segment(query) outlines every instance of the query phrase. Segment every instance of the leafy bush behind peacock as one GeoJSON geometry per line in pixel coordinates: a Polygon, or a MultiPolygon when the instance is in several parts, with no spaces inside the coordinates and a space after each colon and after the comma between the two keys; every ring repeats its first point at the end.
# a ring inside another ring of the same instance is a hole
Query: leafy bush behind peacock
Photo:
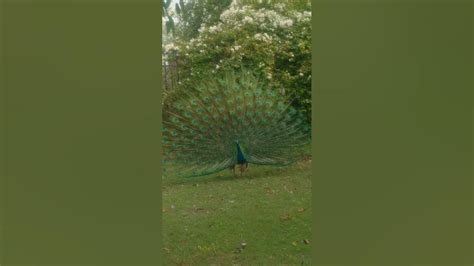
{"type": "Polygon", "coordinates": [[[189,39],[176,37],[173,43],[164,47],[165,51],[179,58],[179,68],[180,82],[173,90],[168,92],[165,103],[165,109],[182,96],[203,82],[214,79],[231,70],[244,68],[249,69],[256,75],[264,78],[268,87],[281,94],[290,95],[293,100],[293,106],[300,112],[304,114],[307,120],[311,122],[311,19],[310,4],[306,5],[306,10],[297,10],[289,8],[283,2],[266,8],[262,8],[246,5],[233,4],[221,14],[217,23],[203,23],[196,37],[189,39]]]}

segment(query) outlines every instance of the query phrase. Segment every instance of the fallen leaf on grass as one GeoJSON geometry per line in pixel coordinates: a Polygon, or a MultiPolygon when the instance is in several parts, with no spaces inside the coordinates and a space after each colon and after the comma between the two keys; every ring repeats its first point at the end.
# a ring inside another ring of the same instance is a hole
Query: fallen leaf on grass
{"type": "Polygon", "coordinates": [[[302,242],[305,244],[309,244],[311,242],[307,239],[304,239],[302,242]]]}
{"type": "Polygon", "coordinates": [[[291,219],[291,218],[290,214],[287,213],[282,215],[281,214],[280,219],[282,221],[286,221],[291,219]]]}
{"type": "Polygon", "coordinates": [[[303,208],[300,208],[299,207],[298,212],[303,212],[307,209],[303,208]]]}
{"type": "Polygon", "coordinates": [[[239,246],[235,248],[237,249],[234,250],[234,253],[241,253],[246,248],[247,244],[248,243],[242,242],[241,242],[239,246]]]}

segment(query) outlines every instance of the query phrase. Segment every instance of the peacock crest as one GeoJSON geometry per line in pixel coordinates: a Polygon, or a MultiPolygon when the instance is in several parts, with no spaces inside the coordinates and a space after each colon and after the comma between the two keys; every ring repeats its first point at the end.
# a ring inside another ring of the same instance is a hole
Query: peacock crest
{"type": "Polygon", "coordinates": [[[242,173],[250,164],[271,165],[287,165],[293,162],[299,153],[301,147],[310,140],[310,128],[305,117],[292,106],[289,96],[283,96],[275,91],[268,88],[265,83],[246,70],[239,72],[229,72],[214,80],[209,80],[196,86],[193,91],[186,92],[163,115],[163,146],[165,161],[172,166],[174,174],[187,177],[207,175],[226,169],[234,169],[239,166],[242,173]]]}

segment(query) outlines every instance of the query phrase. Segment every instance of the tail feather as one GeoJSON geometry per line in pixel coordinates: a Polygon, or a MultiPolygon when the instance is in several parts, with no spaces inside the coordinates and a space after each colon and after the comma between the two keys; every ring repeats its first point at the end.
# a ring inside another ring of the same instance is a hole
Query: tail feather
{"type": "Polygon", "coordinates": [[[166,112],[163,135],[164,142],[165,158],[172,163],[183,176],[198,176],[217,172],[236,164],[236,152],[234,141],[238,140],[247,157],[248,162],[257,164],[286,165],[294,161],[299,148],[310,140],[309,127],[302,115],[292,107],[290,96],[283,96],[266,87],[264,83],[248,72],[234,73],[230,72],[220,78],[198,85],[194,91],[184,93],[184,97],[174,104],[174,109],[166,112]]]}

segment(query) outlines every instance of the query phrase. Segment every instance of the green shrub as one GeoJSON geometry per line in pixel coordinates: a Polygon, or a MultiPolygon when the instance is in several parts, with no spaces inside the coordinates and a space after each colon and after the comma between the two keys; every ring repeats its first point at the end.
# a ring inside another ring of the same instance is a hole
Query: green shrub
{"type": "Polygon", "coordinates": [[[164,47],[166,51],[175,50],[180,60],[180,84],[172,94],[178,95],[184,90],[190,90],[197,84],[208,79],[212,79],[228,70],[244,68],[251,69],[256,74],[267,80],[269,86],[283,94],[290,94],[294,96],[294,106],[307,115],[309,121],[311,117],[311,19],[310,6],[308,5],[306,10],[290,10],[284,3],[274,4],[273,9],[263,8],[257,9],[251,6],[232,5],[220,15],[219,23],[211,26],[202,25],[197,36],[189,41],[182,40],[176,38],[174,44],[164,47]]]}

